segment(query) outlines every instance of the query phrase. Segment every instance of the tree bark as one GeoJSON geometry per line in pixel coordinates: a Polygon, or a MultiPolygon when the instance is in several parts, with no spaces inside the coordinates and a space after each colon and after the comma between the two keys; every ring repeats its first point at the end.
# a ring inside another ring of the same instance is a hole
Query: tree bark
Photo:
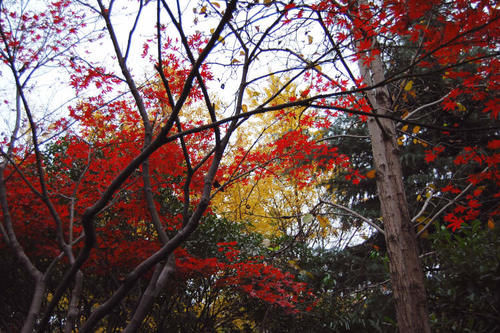
{"type": "MultiPolygon", "coordinates": [[[[370,117],[368,121],[368,127],[371,140],[374,162],[377,175],[376,179],[384,226],[386,243],[390,264],[391,280],[396,309],[397,321],[400,332],[430,332],[423,272],[420,261],[415,232],[412,225],[404,189],[402,169],[399,157],[395,126],[394,121],[390,119],[370,117]]],[[[380,57],[376,56],[369,66],[364,65],[361,60],[357,61],[366,85],[370,86],[385,81],[384,70],[380,57]]],[[[368,92],[367,96],[375,114],[384,114],[390,112],[392,105],[388,90],[384,85],[368,92]]]]}

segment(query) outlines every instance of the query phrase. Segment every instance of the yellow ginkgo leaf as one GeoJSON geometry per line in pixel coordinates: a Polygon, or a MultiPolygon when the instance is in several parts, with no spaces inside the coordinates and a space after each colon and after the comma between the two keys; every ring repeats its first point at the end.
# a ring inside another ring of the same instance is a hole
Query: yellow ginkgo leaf
{"type": "Polygon", "coordinates": [[[323,216],[318,216],[317,219],[321,227],[324,228],[328,226],[329,224],[329,220],[323,216]]]}
{"type": "Polygon", "coordinates": [[[297,270],[300,270],[300,267],[295,260],[289,260],[288,263],[291,267],[297,270]]]}
{"type": "Polygon", "coordinates": [[[306,36],[308,37],[308,44],[312,44],[313,40],[313,37],[310,35],[306,36]]]}
{"type": "Polygon", "coordinates": [[[404,137],[402,136],[397,139],[397,144],[401,146],[402,144],[403,146],[404,141],[403,143],[404,137]]]}
{"type": "Polygon", "coordinates": [[[237,59],[236,58],[232,59],[231,64],[235,64],[241,62],[237,59]]]}
{"type": "MultiPolygon", "coordinates": [[[[420,238],[428,238],[429,234],[428,229],[424,230],[420,235],[420,238]]],[[[420,232],[424,229],[425,225],[421,225],[423,224],[417,226],[418,233],[419,232],[420,232]]]]}
{"type": "Polygon", "coordinates": [[[416,134],[420,131],[421,127],[417,125],[417,126],[414,127],[412,131],[414,135],[415,134],[416,134]]]}
{"type": "Polygon", "coordinates": [[[405,86],[404,89],[405,91],[409,91],[411,90],[413,85],[413,81],[410,80],[405,86]]]}
{"type": "Polygon", "coordinates": [[[212,2],[212,5],[216,7],[216,8],[220,8],[220,4],[216,2],[212,2]]]}
{"type": "Polygon", "coordinates": [[[406,132],[408,129],[408,125],[404,125],[401,129],[401,131],[406,132]]]}
{"type": "Polygon", "coordinates": [[[312,279],[314,278],[314,276],[311,272],[304,270],[300,270],[299,274],[303,275],[301,276],[306,276],[312,279]]]}
{"type": "Polygon", "coordinates": [[[429,218],[425,216],[421,216],[417,218],[416,221],[420,223],[424,222],[429,218]]]}
{"type": "Polygon", "coordinates": [[[245,114],[248,110],[248,108],[246,104],[243,104],[241,108],[244,113],[245,111],[245,114]]]}
{"type": "Polygon", "coordinates": [[[457,102],[458,111],[462,112],[466,111],[466,109],[464,105],[459,102],[457,102]]]}

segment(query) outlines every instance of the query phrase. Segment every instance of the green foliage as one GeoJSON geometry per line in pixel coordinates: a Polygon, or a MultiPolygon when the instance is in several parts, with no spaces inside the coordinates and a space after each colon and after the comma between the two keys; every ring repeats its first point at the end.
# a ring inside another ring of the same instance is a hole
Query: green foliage
{"type": "Polygon", "coordinates": [[[390,290],[388,267],[388,260],[381,235],[375,235],[362,244],[342,250],[314,248],[302,243],[298,243],[281,254],[280,258],[274,259],[281,261],[282,265],[288,265],[298,277],[312,288],[317,297],[317,303],[310,313],[302,313],[279,323],[268,320],[268,325],[272,325],[276,332],[310,332],[312,327],[317,332],[395,332],[395,324],[394,307],[390,290]]]}
{"type": "Polygon", "coordinates": [[[210,214],[205,217],[197,230],[193,233],[193,237],[186,241],[185,245],[189,253],[204,258],[222,256],[218,249],[217,243],[224,242],[229,242],[236,241],[239,245],[243,257],[249,257],[263,255],[265,251],[261,244],[263,238],[261,234],[253,232],[251,224],[247,222],[242,222],[236,223],[223,218],[219,218],[214,215],[210,214]]]}
{"type": "Polygon", "coordinates": [[[432,325],[435,332],[494,332],[500,330],[500,273],[500,233],[498,228],[489,229],[478,221],[474,221],[471,225],[463,226],[459,232],[452,232],[444,226],[437,227],[435,232],[430,238],[436,254],[425,261],[428,267],[428,279],[429,301],[432,325]]]}
{"type": "MultiPolygon", "coordinates": [[[[301,244],[285,253],[287,258],[293,258],[295,271],[318,295],[319,300],[312,312],[304,316],[289,318],[288,332],[303,332],[314,326],[320,332],[396,332],[397,328],[388,269],[388,260],[382,235],[376,235],[359,245],[340,251],[332,249],[314,249],[301,244]],[[308,272],[300,275],[300,271],[308,272]]],[[[432,251],[423,256],[427,280],[427,291],[433,332],[494,332],[500,329],[500,291],[498,287],[500,280],[500,231],[496,228],[490,229],[483,223],[476,221],[454,233],[445,226],[437,226],[423,245],[432,251]]]]}
{"type": "MultiPolygon", "coordinates": [[[[325,133],[325,137],[331,138],[329,144],[338,148],[340,153],[349,156],[350,165],[350,169],[340,169],[328,182],[328,187],[333,196],[338,203],[348,207],[366,217],[371,218],[377,218],[380,216],[378,199],[376,196],[376,184],[375,179],[364,176],[373,169],[373,159],[371,151],[371,146],[366,123],[360,121],[358,117],[351,116],[339,115],[335,124],[325,133]],[[364,178],[359,179],[359,184],[353,184],[353,180],[349,177],[353,170],[357,170],[364,178]]],[[[346,215],[341,218],[342,226],[346,228],[354,226],[360,223],[359,219],[346,215]]]]}

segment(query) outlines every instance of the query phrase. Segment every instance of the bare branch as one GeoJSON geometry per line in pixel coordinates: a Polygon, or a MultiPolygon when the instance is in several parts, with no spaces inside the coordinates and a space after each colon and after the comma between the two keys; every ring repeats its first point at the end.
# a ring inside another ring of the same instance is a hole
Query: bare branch
{"type": "Polygon", "coordinates": [[[353,216],[354,216],[360,219],[375,229],[382,234],[386,235],[385,234],[384,230],[380,227],[373,221],[371,219],[367,218],[356,212],[346,207],[332,202],[326,201],[321,201],[322,204],[325,204],[339,209],[347,212],[353,216]]]}
{"type": "MultiPolygon", "coordinates": [[[[465,187],[462,191],[439,210],[428,222],[426,220],[426,223],[424,227],[416,234],[417,237],[421,235],[424,231],[428,229],[437,218],[441,216],[441,215],[445,210],[456,202],[468,191],[472,188],[473,184],[474,183],[471,183],[465,187]]],[[[488,167],[481,171],[481,173],[482,173],[486,172],[489,168],[488,167]]]]}

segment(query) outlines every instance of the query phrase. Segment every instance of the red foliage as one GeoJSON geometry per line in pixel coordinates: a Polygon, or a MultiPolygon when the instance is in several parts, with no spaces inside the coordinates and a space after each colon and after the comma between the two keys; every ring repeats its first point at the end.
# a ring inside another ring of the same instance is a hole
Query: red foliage
{"type": "Polygon", "coordinates": [[[442,146],[437,146],[430,150],[426,150],[425,159],[427,163],[429,163],[435,160],[439,154],[443,152],[445,148],[442,146]]]}
{"type": "MultiPolygon", "coordinates": [[[[473,188],[472,194],[465,195],[465,200],[461,204],[457,204],[452,210],[445,215],[444,220],[449,223],[448,227],[454,231],[460,228],[463,223],[472,221],[476,219],[481,215],[482,203],[485,199],[483,196],[485,187],[489,187],[494,191],[500,187],[500,156],[498,140],[493,140],[488,143],[489,150],[494,152],[488,152],[477,147],[465,147],[461,153],[457,155],[453,162],[457,165],[477,165],[484,168],[482,171],[468,175],[468,181],[473,188]]],[[[463,191],[450,183],[440,190],[444,193],[449,193],[453,195],[458,195],[463,191]]],[[[499,215],[500,211],[498,204],[489,209],[489,216],[499,215]]],[[[498,194],[494,192],[490,196],[494,199],[498,194]]]]}
{"type": "MultiPolygon", "coordinates": [[[[307,304],[314,301],[313,295],[307,288],[305,283],[297,282],[293,274],[281,270],[267,263],[261,258],[248,259],[240,257],[240,251],[236,248],[237,242],[217,243],[219,252],[224,255],[224,259],[210,258],[197,258],[191,255],[183,248],[179,248],[175,251],[177,272],[185,278],[194,277],[216,277],[215,286],[219,288],[228,287],[238,290],[272,305],[276,305],[283,308],[292,313],[299,312],[296,308],[298,304],[307,304]]],[[[308,312],[312,307],[306,307],[308,312]]]]}
{"type": "MultiPolygon", "coordinates": [[[[104,97],[119,87],[122,82],[103,66],[97,66],[78,59],[74,50],[85,25],[85,16],[72,9],[70,0],[51,2],[43,12],[29,10],[17,12],[1,8],[0,60],[20,74],[51,63],[70,70],[70,84],[78,94],[89,90],[98,91],[92,97],[84,99],[69,108],[69,119],[59,119],[53,126],[67,131],[53,144],[44,146],[48,150],[42,165],[47,181],[47,190],[54,205],[56,220],[39,194],[42,190],[39,180],[35,154],[30,147],[18,147],[13,154],[17,169],[10,165],[4,171],[7,187],[7,200],[11,203],[10,212],[18,238],[29,256],[43,259],[57,257],[62,249],[57,240],[56,230],[62,228],[65,239],[71,242],[81,235],[82,227],[79,223],[84,208],[92,206],[124,167],[142,151],[145,133],[133,99],[118,98],[110,102],[104,97]],[[67,128],[70,121],[77,124],[72,131],[67,128]],[[58,57],[62,50],[67,50],[65,58],[58,57]]],[[[493,120],[499,116],[498,99],[486,91],[498,91],[500,61],[494,58],[478,61],[482,57],[478,47],[495,50],[498,46],[499,10],[488,1],[452,1],[438,8],[440,1],[387,1],[357,6],[352,2],[323,1],[313,6],[313,10],[324,11],[326,25],[338,27],[333,36],[339,46],[349,42],[352,35],[358,51],[351,56],[369,65],[380,53],[374,37],[393,39],[392,33],[422,44],[421,56],[414,61],[422,67],[449,68],[444,74],[447,80],[453,80],[459,88],[453,89],[442,104],[444,110],[453,111],[457,108],[457,99],[464,94],[470,95],[493,120]],[[477,71],[468,72],[455,65],[460,62],[477,64],[477,71]],[[432,11],[434,24],[423,24],[432,11]]],[[[144,199],[143,170],[137,169],[123,184],[96,220],[98,244],[84,268],[102,276],[117,270],[128,272],[160,248],[155,229],[148,222],[150,218],[144,199]]],[[[217,286],[232,287],[271,304],[295,311],[296,305],[310,297],[305,284],[296,281],[294,276],[267,263],[261,258],[242,258],[235,242],[219,243],[220,258],[196,258],[180,247],[176,252],[178,272],[186,278],[196,275],[217,277],[217,286]]],[[[294,180],[301,187],[308,186],[318,167],[329,171],[335,166],[349,168],[348,158],[326,144],[318,143],[299,128],[288,132],[269,144],[269,150],[255,152],[237,151],[232,164],[219,170],[218,179],[224,181],[253,170],[256,177],[279,174],[294,180]]],[[[152,187],[163,228],[168,231],[180,229],[183,215],[165,203],[171,197],[182,197],[187,167],[184,154],[188,155],[193,165],[202,164],[190,181],[188,191],[198,195],[203,189],[203,175],[211,159],[204,160],[201,153],[212,150],[212,129],[184,137],[187,147],[184,151],[179,142],[172,142],[157,150],[149,159],[152,187]]],[[[481,166],[482,171],[467,175],[472,190],[445,215],[444,219],[454,231],[479,216],[486,184],[500,185],[500,140],[493,140],[487,144],[488,152],[475,147],[467,147],[453,159],[455,165],[481,166]]],[[[169,89],[175,99],[180,95],[191,68],[191,62],[182,60],[173,41],[166,37],[160,47],[162,59],[160,64],[151,56],[152,64],[161,65],[165,75],[171,78],[169,89]]],[[[139,89],[151,118],[160,122],[168,117],[169,103],[166,89],[152,83],[139,89]]],[[[326,79],[317,71],[307,67],[306,78],[311,80],[310,86],[300,94],[300,98],[307,98],[312,90],[341,92],[351,89],[346,79],[326,79]]],[[[372,112],[370,105],[361,95],[350,94],[336,99],[328,106],[360,111],[366,115],[372,112]]],[[[302,116],[301,125],[320,129],[330,126],[329,120],[314,113],[302,116]]],[[[200,32],[188,37],[188,45],[200,54],[207,42],[200,32]]],[[[196,85],[191,90],[187,105],[203,99],[201,88],[196,85]]],[[[297,12],[297,19],[304,15],[293,2],[284,7],[286,22],[290,22],[289,12],[297,12]]],[[[465,191],[454,183],[441,189],[442,193],[455,196],[465,191]]],[[[426,152],[426,162],[433,162],[445,148],[438,146],[426,152]]],[[[213,76],[206,64],[199,70],[203,80],[212,80],[213,76]]],[[[356,169],[347,177],[355,184],[365,177],[356,169]]],[[[153,46],[152,41],[143,45],[142,56],[147,57],[153,46]]],[[[352,82],[358,90],[365,86],[359,77],[352,82]]],[[[200,124],[183,120],[183,130],[200,124]]],[[[325,111],[326,116],[334,116],[333,112],[325,111]]],[[[491,214],[499,214],[500,209],[494,209],[491,214]]],[[[107,17],[110,13],[104,9],[102,14],[107,17]]],[[[497,190],[492,196],[498,198],[497,190]]]]}
{"type": "MultiPolygon", "coordinates": [[[[83,234],[80,220],[86,207],[91,207],[125,166],[140,153],[144,140],[144,129],[133,101],[123,98],[109,102],[105,95],[119,87],[121,81],[103,67],[95,67],[72,58],[68,63],[71,70],[71,85],[78,94],[92,89],[93,95],[69,107],[69,118],[56,121],[51,128],[66,133],[48,147],[44,168],[48,187],[66,241],[73,241],[83,234]],[[77,127],[70,131],[67,124],[76,122],[77,127]]],[[[161,245],[156,231],[150,222],[150,214],[145,203],[143,178],[140,168],[132,174],[116,193],[110,203],[96,218],[97,245],[84,265],[83,271],[102,276],[113,274],[125,275],[159,249],[161,245]]],[[[282,271],[255,258],[248,260],[241,258],[235,242],[218,244],[223,258],[196,258],[183,249],[176,249],[177,270],[185,278],[195,275],[219,276],[218,285],[237,289],[271,304],[295,311],[295,305],[307,296],[305,285],[296,281],[293,275],[282,271]]],[[[16,155],[16,159],[22,160],[17,170],[9,165],[5,171],[8,193],[8,201],[17,203],[10,210],[20,242],[29,256],[43,260],[56,257],[62,252],[56,236],[57,224],[46,205],[27,183],[40,191],[34,153],[27,148],[16,155]]],[[[181,200],[186,179],[186,164],[183,150],[179,142],[171,142],[158,149],[149,159],[152,192],[156,197],[156,207],[160,214],[164,230],[175,231],[181,227],[183,218],[182,213],[171,208],[177,203],[163,203],[172,197],[181,200]]],[[[309,163],[296,163],[322,157],[321,166],[330,167],[333,162],[329,159],[333,154],[341,163],[346,158],[337,156],[334,149],[313,142],[304,134],[294,130],[272,144],[274,148],[269,154],[254,153],[248,158],[245,167],[268,164],[260,172],[287,172],[289,177],[299,178],[304,185],[308,180],[312,171],[309,163]]],[[[189,189],[194,196],[190,204],[195,204],[204,183],[203,176],[211,159],[205,160],[202,153],[212,150],[213,131],[208,130],[184,138],[192,165],[204,162],[190,181],[189,189]]],[[[140,91],[151,118],[162,120],[168,117],[168,97],[161,84],[142,87],[140,91]]],[[[181,91],[190,69],[190,64],[183,62],[172,53],[165,51],[162,65],[167,76],[176,78],[169,87],[175,98],[181,91]]],[[[206,42],[199,34],[190,37],[189,44],[201,50],[206,42]]],[[[202,99],[200,88],[195,86],[190,93],[190,103],[202,99]]],[[[182,129],[186,130],[202,124],[184,120],[182,129]]],[[[201,73],[205,80],[213,79],[208,69],[204,66],[201,73]]],[[[314,117],[305,116],[303,121],[313,127],[314,117]]],[[[76,252],[83,246],[82,241],[73,245],[76,252]]],[[[329,126],[323,119],[322,126],[329,126]]],[[[149,49],[144,48],[144,57],[149,49]]],[[[230,168],[222,171],[235,171],[230,168]]]]}
{"type": "MultiPolygon", "coordinates": [[[[323,143],[317,143],[308,135],[298,129],[287,132],[269,145],[269,149],[264,152],[260,151],[250,152],[240,149],[233,162],[230,166],[221,169],[219,178],[225,180],[238,173],[243,173],[251,169],[257,177],[272,176],[276,174],[282,175],[289,180],[293,179],[300,189],[305,187],[314,179],[316,167],[325,170],[330,170],[335,166],[348,167],[348,157],[338,153],[336,148],[323,143]]],[[[302,120],[306,123],[315,121],[307,116],[302,120]]],[[[324,126],[323,122],[319,120],[319,125],[324,126]]],[[[248,181],[243,178],[243,182],[248,181]]]]}
{"type": "Polygon", "coordinates": [[[86,27],[85,15],[71,6],[71,1],[60,1],[49,3],[42,13],[39,8],[27,6],[16,12],[15,6],[9,6],[14,10],[9,12],[7,8],[3,6],[0,15],[0,23],[2,30],[0,37],[0,59],[5,63],[20,69],[21,74],[53,62],[60,67],[66,66],[59,56],[62,50],[71,55],[76,45],[82,41],[79,35],[81,30],[86,27]],[[63,19],[71,16],[71,20],[63,19]]]}
{"type": "MultiPolygon", "coordinates": [[[[361,59],[367,65],[377,56],[378,48],[375,44],[386,38],[390,40],[394,35],[411,40],[417,45],[421,45],[420,58],[416,58],[416,64],[432,72],[443,67],[443,78],[452,89],[442,103],[443,110],[451,113],[458,112],[460,108],[459,99],[466,95],[471,97],[475,104],[475,108],[489,115],[493,120],[498,118],[499,111],[498,100],[494,92],[498,91],[499,77],[499,64],[498,57],[484,55],[489,51],[497,49],[500,23],[498,19],[499,11],[498,7],[487,1],[455,1],[444,3],[438,0],[398,1],[389,0],[378,3],[361,4],[354,2],[344,3],[323,1],[313,7],[324,15],[326,24],[335,31],[336,42],[340,45],[349,42],[348,35],[353,37],[358,52],[352,55],[355,60],[361,59]],[[474,63],[473,71],[464,66],[456,66],[461,63],[474,63]]],[[[468,179],[476,188],[485,184],[499,186],[500,182],[498,177],[499,157],[497,152],[486,152],[478,147],[466,147],[454,160],[455,165],[476,165],[487,170],[469,175],[468,179]]],[[[477,217],[481,201],[468,199],[463,206],[458,205],[445,219],[453,229],[459,228],[462,223],[477,217]]],[[[354,108],[368,113],[371,108],[354,95],[339,98],[331,105],[346,108],[354,108]]],[[[435,161],[445,150],[445,146],[439,145],[425,152],[425,160],[429,163],[435,161]]],[[[450,185],[441,190],[454,195],[463,191],[450,185]]],[[[496,150],[500,145],[495,140],[487,144],[490,150],[496,150]]],[[[346,176],[356,184],[361,179],[354,174],[346,176]]]]}

